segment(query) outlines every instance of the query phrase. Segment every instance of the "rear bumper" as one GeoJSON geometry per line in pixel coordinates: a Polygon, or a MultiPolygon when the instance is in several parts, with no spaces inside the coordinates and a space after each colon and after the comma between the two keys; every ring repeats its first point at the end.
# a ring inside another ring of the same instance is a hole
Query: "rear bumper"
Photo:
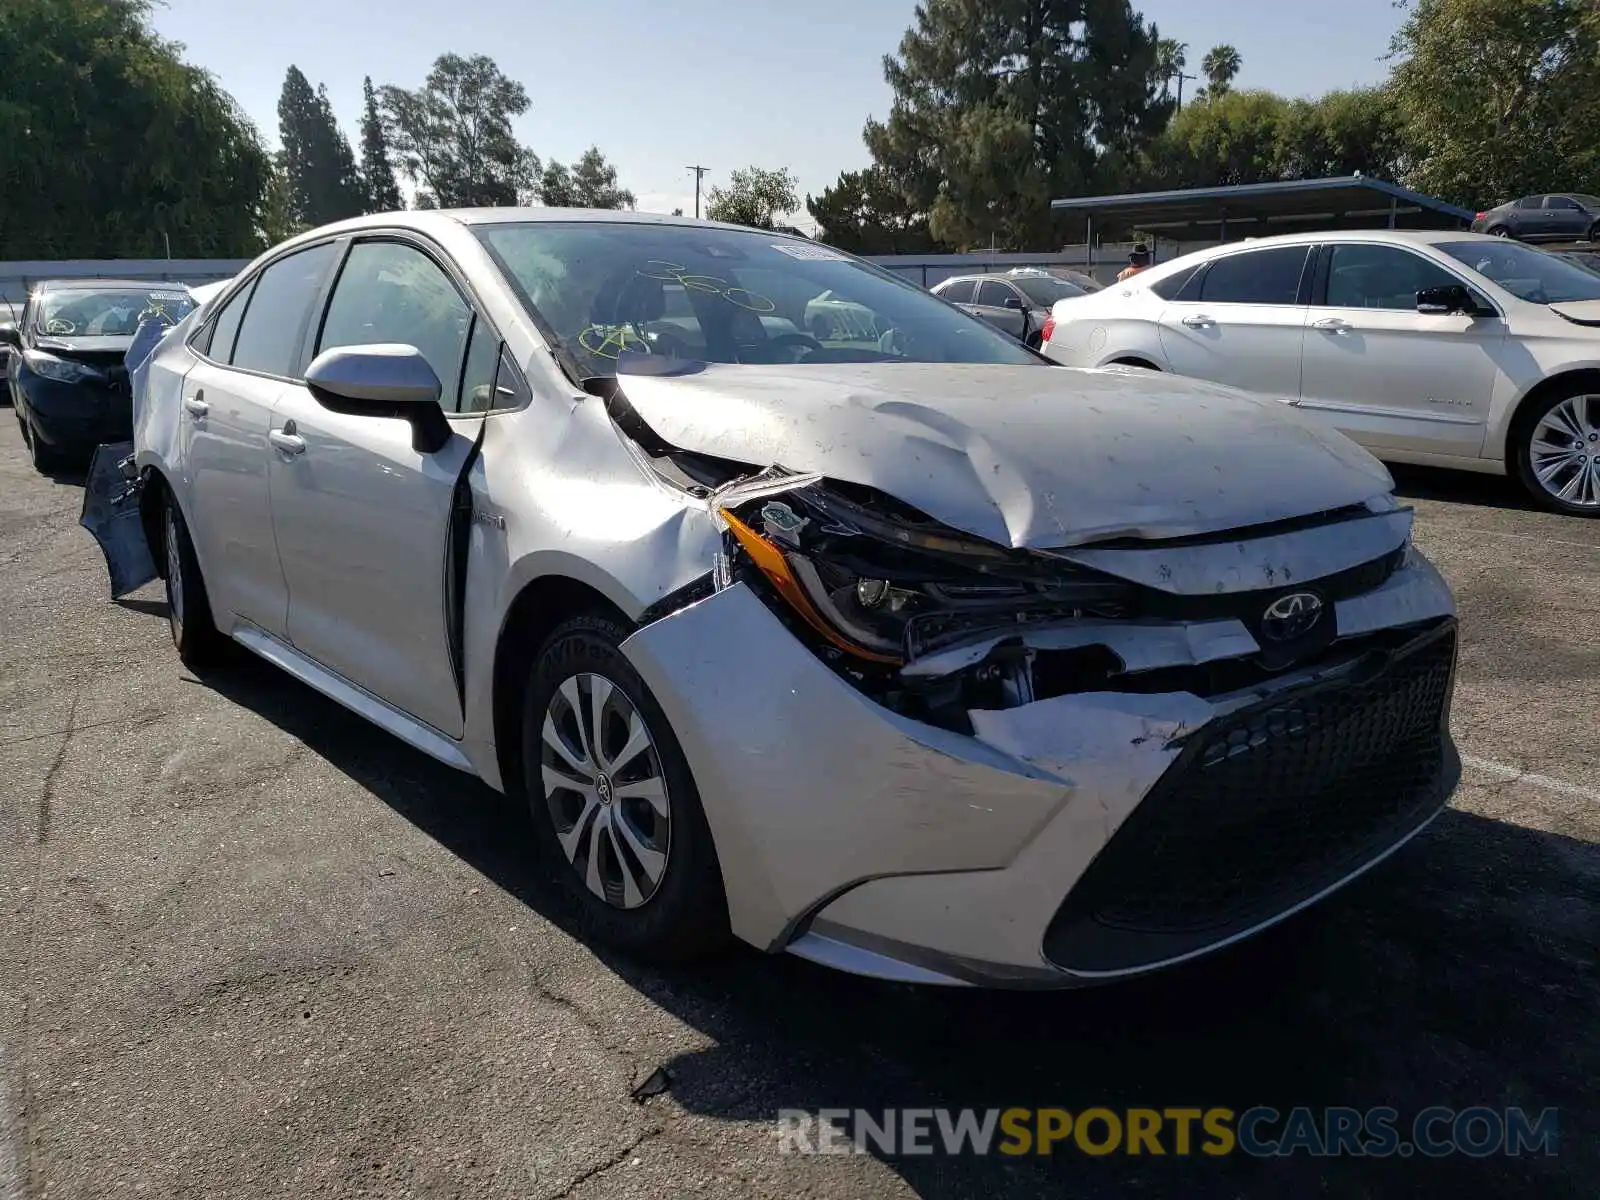
{"type": "Polygon", "coordinates": [[[865,699],[800,645],[742,584],[643,628],[624,645],[673,723],[694,772],[721,860],[735,933],[765,950],[786,950],[848,971],[912,982],[1019,987],[1077,986],[1151,971],[1219,948],[1284,919],[1363,872],[1422,829],[1447,801],[1461,770],[1447,727],[1455,658],[1455,626],[1448,591],[1432,567],[1419,559],[1377,590],[1337,604],[1339,628],[1346,635],[1402,627],[1391,649],[1277,678],[1269,690],[1206,699],[1186,692],[1068,694],[1001,711],[973,712],[973,737],[909,721],[865,699]]]}

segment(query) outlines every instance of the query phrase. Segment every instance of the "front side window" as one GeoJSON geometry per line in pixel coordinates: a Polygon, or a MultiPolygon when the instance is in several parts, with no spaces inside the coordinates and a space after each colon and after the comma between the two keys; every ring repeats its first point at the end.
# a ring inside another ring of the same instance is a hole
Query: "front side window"
{"type": "Polygon", "coordinates": [[[1547,198],[1546,205],[1547,209],[1564,210],[1575,210],[1580,207],[1575,200],[1566,196],[1551,196],[1547,198]]]}
{"type": "Polygon", "coordinates": [[[1201,282],[1199,298],[1201,302],[1273,305],[1294,305],[1298,303],[1300,284],[1308,250],[1307,246],[1287,246],[1234,254],[1213,261],[1201,282]]]}
{"type": "Polygon", "coordinates": [[[473,313],[448,275],[434,260],[413,246],[395,242],[361,242],[352,247],[333,292],[315,353],[338,347],[387,343],[413,346],[428,362],[441,384],[441,404],[447,412],[460,410],[459,386],[463,359],[473,313]]]}
{"type": "Polygon", "coordinates": [[[820,244],[772,233],[641,222],[576,222],[482,223],[475,230],[519,295],[585,377],[614,374],[624,353],[731,364],[814,364],[880,362],[1045,364],[1003,333],[945,304],[919,287],[820,244]],[[673,289],[680,289],[693,316],[668,316],[683,308],[673,289]]]}
{"type": "Polygon", "coordinates": [[[1417,304],[1417,293],[1426,288],[1459,285],[1462,281],[1443,268],[1413,252],[1391,246],[1343,244],[1333,246],[1327,286],[1326,305],[1332,307],[1407,310],[1415,311],[1417,304]]]}
{"type": "MultiPolygon", "coordinates": [[[[295,355],[310,311],[323,283],[336,251],[334,243],[326,243],[292,254],[269,265],[258,278],[247,304],[229,362],[237,368],[290,378],[296,373],[295,355]]],[[[218,349],[214,338],[213,353],[218,349]]]]}
{"type": "Polygon", "coordinates": [[[995,308],[1005,308],[1009,302],[1018,303],[1020,299],[1012,288],[1005,284],[992,281],[985,281],[979,284],[977,305],[995,308]]]}
{"type": "Polygon", "coordinates": [[[39,297],[34,318],[36,331],[45,335],[63,337],[133,337],[142,319],[153,317],[169,325],[178,323],[196,306],[192,295],[180,288],[142,290],[124,289],[104,290],[84,287],[50,291],[39,297]]]}
{"type": "Polygon", "coordinates": [[[1551,254],[1505,239],[1437,243],[1435,248],[1493,282],[1521,300],[1539,304],[1553,304],[1600,300],[1600,277],[1551,254]]]}

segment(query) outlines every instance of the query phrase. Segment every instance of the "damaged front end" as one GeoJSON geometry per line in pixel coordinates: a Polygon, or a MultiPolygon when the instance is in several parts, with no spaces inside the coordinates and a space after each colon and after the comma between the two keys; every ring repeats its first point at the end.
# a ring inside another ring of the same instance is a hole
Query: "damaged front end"
{"type": "Polygon", "coordinates": [[[779,893],[765,921],[740,928],[750,940],[860,972],[921,981],[1048,985],[1133,974],[1184,960],[1275,922],[1372,866],[1424,827],[1447,801],[1461,770],[1447,731],[1456,652],[1453,600],[1441,577],[1410,544],[1412,515],[1389,497],[1223,533],[1050,548],[1001,548],[869,487],[775,467],[760,469],[663,444],[619,402],[611,410],[646,471],[720,520],[722,549],[708,580],[632,639],[653,688],[679,692],[667,705],[676,725],[710,719],[702,787],[710,807],[730,802],[788,855],[765,866],[779,893]],[[866,703],[834,698],[791,657],[756,642],[751,598],[787,629],[809,658],[866,703]],[[831,772],[863,803],[782,792],[756,811],[751,797],[809,769],[824,788],[831,772]],[[769,690],[808,712],[782,718],[769,690]],[[738,755],[711,748],[736,725],[738,755]],[[853,826],[848,848],[817,831],[853,826]],[[718,692],[710,705],[683,681],[718,692]]]}

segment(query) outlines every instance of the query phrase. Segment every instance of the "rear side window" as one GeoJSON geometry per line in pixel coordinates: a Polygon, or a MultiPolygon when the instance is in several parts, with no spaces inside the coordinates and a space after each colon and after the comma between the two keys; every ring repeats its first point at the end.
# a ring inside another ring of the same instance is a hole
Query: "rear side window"
{"type": "Polygon", "coordinates": [[[1531,196],[1522,198],[1515,202],[1515,207],[1522,209],[1536,209],[1542,207],[1545,198],[1542,196],[1531,196]]]}
{"type": "Polygon", "coordinates": [[[952,303],[971,303],[973,299],[975,284],[973,280],[959,280],[949,284],[941,289],[938,294],[943,299],[952,303]]]}
{"type": "Polygon", "coordinates": [[[285,377],[296,375],[295,356],[306,321],[336,252],[334,243],[327,243],[293,254],[269,266],[258,279],[239,330],[231,362],[234,367],[285,377]]]}
{"type": "Polygon", "coordinates": [[[1016,293],[1008,285],[992,281],[985,281],[980,284],[977,294],[977,305],[999,308],[1005,307],[1008,301],[1016,298],[1016,293]]]}
{"type": "Polygon", "coordinates": [[[1201,282],[1200,297],[1201,302],[1281,305],[1297,305],[1308,250],[1307,246],[1288,246],[1236,254],[1213,261],[1201,282]]]}
{"type": "Polygon", "coordinates": [[[1176,300],[1186,285],[1201,267],[1198,265],[1182,269],[1151,285],[1151,291],[1163,299],[1170,301],[1176,300]]]}
{"type": "Polygon", "coordinates": [[[254,285],[253,281],[239,290],[218,313],[209,330],[198,340],[197,348],[213,360],[230,364],[239,328],[254,285]]]}

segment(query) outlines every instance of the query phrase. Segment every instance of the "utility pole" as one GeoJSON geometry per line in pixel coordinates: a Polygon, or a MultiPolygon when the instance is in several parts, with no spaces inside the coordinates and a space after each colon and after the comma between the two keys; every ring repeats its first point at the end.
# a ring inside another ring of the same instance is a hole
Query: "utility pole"
{"type": "Polygon", "coordinates": [[[685,168],[695,172],[695,218],[699,219],[701,215],[701,180],[704,174],[708,173],[709,168],[701,165],[693,165],[685,168]]]}
{"type": "Polygon", "coordinates": [[[1185,80],[1197,80],[1200,76],[1185,74],[1181,69],[1175,72],[1175,76],[1178,82],[1177,91],[1177,109],[1181,111],[1183,99],[1183,84],[1185,80]]]}

